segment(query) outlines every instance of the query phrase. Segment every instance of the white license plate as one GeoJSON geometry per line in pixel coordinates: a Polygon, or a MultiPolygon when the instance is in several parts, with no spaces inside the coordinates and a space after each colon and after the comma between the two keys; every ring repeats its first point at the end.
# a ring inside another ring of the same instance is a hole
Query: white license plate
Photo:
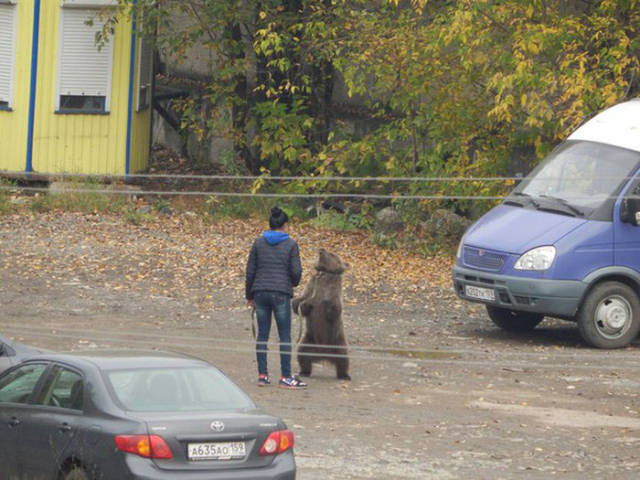
{"type": "Polygon", "coordinates": [[[493,289],[483,288],[472,286],[465,286],[465,293],[468,297],[482,300],[491,301],[495,301],[495,292],[493,289]]]}
{"type": "Polygon", "coordinates": [[[246,447],[244,442],[212,442],[208,443],[188,443],[188,456],[189,460],[231,460],[244,458],[246,455],[246,447]]]}

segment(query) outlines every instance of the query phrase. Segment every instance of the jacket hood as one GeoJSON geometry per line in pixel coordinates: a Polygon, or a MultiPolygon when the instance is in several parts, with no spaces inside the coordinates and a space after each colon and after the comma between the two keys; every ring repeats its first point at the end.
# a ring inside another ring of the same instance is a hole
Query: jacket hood
{"type": "Polygon", "coordinates": [[[263,233],[263,236],[269,245],[276,245],[288,239],[289,237],[288,233],[283,232],[279,231],[268,230],[263,233]]]}
{"type": "Polygon", "coordinates": [[[500,205],[489,212],[475,223],[464,236],[464,244],[474,247],[514,254],[522,254],[531,249],[540,246],[553,245],[565,236],[586,222],[585,219],[542,211],[504,205],[500,205]]]}

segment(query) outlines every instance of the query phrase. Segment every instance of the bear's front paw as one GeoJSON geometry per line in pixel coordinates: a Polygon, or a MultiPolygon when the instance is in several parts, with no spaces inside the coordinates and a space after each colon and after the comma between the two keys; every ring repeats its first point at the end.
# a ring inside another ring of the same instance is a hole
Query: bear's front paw
{"type": "Polygon", "coordinates": [[[313,308],[313,306],[308,302],[304,302],[299,305],[300,310],[300,314],[305,317],[309,317],[313,308]]]}
{"type": "Polygon", "coordinates": [[[292,301],[292,309],[295,314],[299,314],[299,310],[300,300],[299,298],[294,298],[292,301]]]}

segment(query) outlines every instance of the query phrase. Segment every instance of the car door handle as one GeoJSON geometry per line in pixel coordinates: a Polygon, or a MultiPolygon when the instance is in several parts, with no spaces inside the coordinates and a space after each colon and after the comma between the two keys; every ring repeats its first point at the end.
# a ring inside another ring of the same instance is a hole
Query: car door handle
{"type": "Polygon", "coordinates": [[[69,432],[73,429],[72,428],[68,423],[63,423],[59,425],[59,430],[62,432],[69,432]]]}
{"type": "Polygon", "coordinates": [[[9,427],[15,427],[19,425],[21,423],[19,419],[15,417],[12,417],[8,423],[9,427]]]}

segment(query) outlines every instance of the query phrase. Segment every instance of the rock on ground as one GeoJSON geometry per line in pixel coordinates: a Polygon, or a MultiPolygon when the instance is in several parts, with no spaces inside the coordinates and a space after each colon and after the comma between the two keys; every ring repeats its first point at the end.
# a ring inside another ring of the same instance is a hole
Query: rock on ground
{"type": "Polygon", "coordinates": [[[433,238],[441,238],[457,240],[462,236],[471,223],[471,221],[459,215],[452,211],[445,209],[436,209],[430,216],[430,218],[421,224],[422,228],[425,233],[433,238]]]}
{"type": "Polygon", "coordinates": [[[402,220],[401,216],[396,210],[391,207],[387,207],[376,213],[376,231],[383,233],[393,233],[401,231],[404,227],[404,223],[402,220]]]}

